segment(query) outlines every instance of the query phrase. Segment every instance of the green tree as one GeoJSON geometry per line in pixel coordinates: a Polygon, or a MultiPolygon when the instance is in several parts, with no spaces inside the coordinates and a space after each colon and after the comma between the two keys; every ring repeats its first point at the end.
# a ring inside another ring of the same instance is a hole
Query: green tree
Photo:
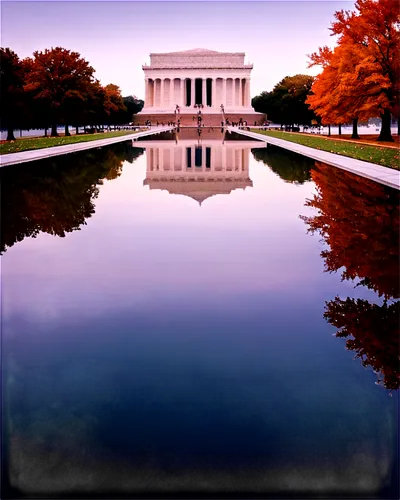
{"type": "Polygon", "coordinates": [[[264,92],[252,99],[252,105],[256,111],[267,114],[268,119],[274,122],[283,125],[310,125],[312,121],[318,118],[305,102],[310,92],[314,79],[312,76],[299,74],[291,77],[287,76],[274,86],[272,92],[264,92]]]}
{"type": "Polygon", "coordinates": [[[23,85],[24,83],[24,73],[22,63],[17,54],[8,48],[0,48],[0,83],[1,87],[0,92],[0,106],[2,127],[7,127],[7,141],[15,140],[14,130],[21,117],[21,109],[23,105],[24,93],[23,85]]]}
{"type": "Polygon", "coordinates": [[[144,101],[139,99],[134,96],[127,96],[123,98],[123,102],[126,108],[126,112],[122,115],[120,123],[128,123],[134,120],[134,115],[138,113],[142,110],[144,105],[144,101]]]}

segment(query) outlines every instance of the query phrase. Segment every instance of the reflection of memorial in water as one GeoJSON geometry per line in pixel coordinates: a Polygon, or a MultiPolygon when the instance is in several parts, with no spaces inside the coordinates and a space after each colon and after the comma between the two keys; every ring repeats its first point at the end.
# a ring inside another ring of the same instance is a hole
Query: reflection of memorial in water
{"type": "Polygon", "coordinates": [[[219,194],[228,194],[237,189],[244,189],[253,185],[252,181],[249,176],[249,155],[252,148],[266,147],[263,143],[257,141],[223,140],[224,136],[220,131],[202,130],[201,136],[197,136],[197,131],[187,131],[181,136],[177,135],[175,140],[146,141],[140,144],[142,148],[145,144],[147,156],[146,178],[143,183],[151,189],[167,190],[171,194],[179,194],[191,197],[201,204],[206,199],[219,194]]]}

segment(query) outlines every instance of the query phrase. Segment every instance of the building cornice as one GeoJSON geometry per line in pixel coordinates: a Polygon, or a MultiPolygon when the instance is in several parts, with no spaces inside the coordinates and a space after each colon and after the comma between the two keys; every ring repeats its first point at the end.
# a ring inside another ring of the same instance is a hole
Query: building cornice
{"type": "Polygon", "coordinates": [[[200,67],[195,65],[191,66],[156,66],[142,65],[142,70],[186,70],[190,69],[199,70],[207,69],[216,70],[232,69],[234,70],[249,69],[253,69],[253,64],[238,66],[222,66],[218,67],[214,66],[204,66],[200,67]]]}
{"type": "Polygon", "coordinates": [[[245,52],[227,52],[209,51],[205,50],[203,51],[183,51],[164,53],[150,53],[150,56],[168,56],[191,57],[199,57],[210,56],[208,57],[217,56],[245,56],[245,52]]]}

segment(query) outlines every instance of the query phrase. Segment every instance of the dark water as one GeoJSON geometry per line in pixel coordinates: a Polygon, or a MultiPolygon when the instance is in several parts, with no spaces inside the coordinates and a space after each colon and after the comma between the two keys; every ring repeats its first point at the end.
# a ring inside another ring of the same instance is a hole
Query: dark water
{"type": "Polygon", "coordinates": [[[201,138],[184,133],[166,143],[163,137],[105,148],[0,170],[2,214],[1,241],[2,246],[3,498],[131,498],[135,497],[398,498],[399,272],[399,193],[339,170],[274,148],[205,130],[201,138]]]}

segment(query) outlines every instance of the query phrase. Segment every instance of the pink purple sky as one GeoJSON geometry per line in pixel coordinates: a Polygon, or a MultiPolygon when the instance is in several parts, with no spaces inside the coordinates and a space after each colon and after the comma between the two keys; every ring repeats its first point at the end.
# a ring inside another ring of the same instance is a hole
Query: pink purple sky
{"type": "Polygon", "coordinates": [[[335,11],[343,9],[352,10],[354,3],[350,1],[194,1],[71,1],[1,1],[1,45],[12,49],[22,58],[32,55],[33,51],[58,46],[77,51],[90,62],[102,84],[114,83],[120,86],[123,95],[134,95],[144,98],[144,77],[141,65],[149,62],[149,52],[168,52],[201,48],[230,52],[246,52],[246,62],[253,63],[251,90],[252,96],[271,89],[283,77],[300,73],[316,75],[320,71],[316,68],[307,69],[307,55],[323,45],[333,46],[336,40],[330,34],[329,28],[335,11]]]}

